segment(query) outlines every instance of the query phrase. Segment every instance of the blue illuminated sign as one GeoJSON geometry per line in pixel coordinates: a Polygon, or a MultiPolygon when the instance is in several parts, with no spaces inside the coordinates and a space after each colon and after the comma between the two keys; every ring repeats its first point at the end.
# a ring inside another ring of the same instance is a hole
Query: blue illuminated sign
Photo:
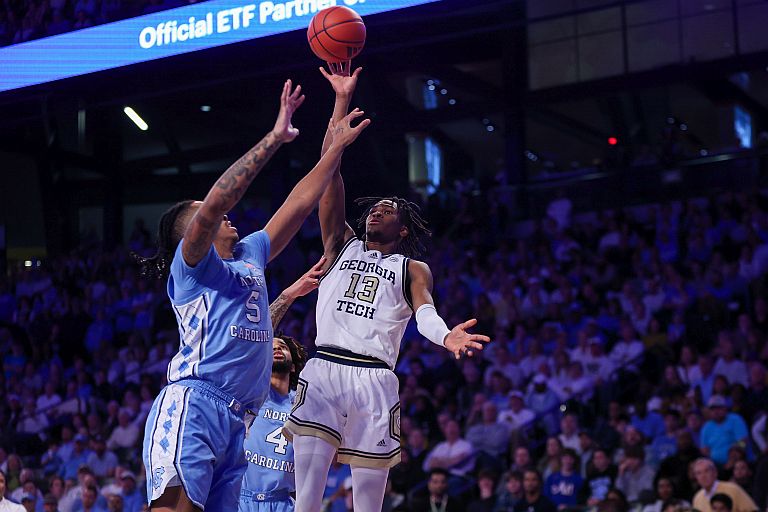
{"type": "Polygon", "coordinates": [[[248,2],[241,0],[213,0],[6,47],[0,48],[0,92],[56,80],[242,41],[306,28],[312,16],[318,11],[334,5],[344,5],[350,7],[363,16],[439,1],[435,0],[301,0],[248,2]]]}

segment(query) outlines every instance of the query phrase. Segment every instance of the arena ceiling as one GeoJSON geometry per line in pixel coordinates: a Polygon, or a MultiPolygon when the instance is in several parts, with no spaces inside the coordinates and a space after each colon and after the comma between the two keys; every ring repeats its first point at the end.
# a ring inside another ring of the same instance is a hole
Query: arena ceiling
{"type": "MultiPolygon", "coordinates": [[[[768,72],[765,55],[663,70],[529,92],[520,89],[518,65],[526,52],[519,38],[525,36],[518,3],[505,0],[448,1],[368,18],[368,43],[356,64],[365,67],[355,101],[375,120],[364,142],[353,147],[349,159],[358,171],[347,178],[353,188],[369,194],[371,186],[398,190],[407,183],[407,149],[404,139],[407,133],[428,133],[441,143],[447,155],[449,176],[486,179],[509,164],[509,159],[522,156],[505,154],[505,134],[514,122],[528,135],[526,148],[563,166],[584,165],[605,153],[607,137],[614,135],[624,141],[644,136],[651,141],[669,114],[684,120],[704,146],[719,140],[717,119],[723,106],[737,100],[748,103],[758,122],[768,127],[768,72]],[[437,108],[425,109],[414,92],[430,79],[438,82],[437,108]],[[740,72],[750,85],[733,79],[740,72]]],[[[271,127],[281,83],[287,76],[303,84],[308,98],[295,120],[303,134],[278,164],[299,174],[314,163],[332,102],[331,93],[316,69],[320,62],[309,52],[304,33],[294,32],[0,94],[0,150],[33,156],[49,172],[52,185],[70,186],[79,191],[93,183],[98,191],[106,178],[115,178],[137,202],[204,190],[211,183],[211,173],[221,171],[271,127]],[[121,110],[126,104],[135,108],[151,126],[147,132],[138,131],[121,110]]]]}

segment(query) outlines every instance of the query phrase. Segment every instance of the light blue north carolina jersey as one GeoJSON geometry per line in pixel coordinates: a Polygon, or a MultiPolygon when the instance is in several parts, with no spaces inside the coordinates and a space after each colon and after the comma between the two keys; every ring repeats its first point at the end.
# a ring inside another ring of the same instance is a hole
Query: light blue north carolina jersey
{"type": "Polygon", "coordinates": [[[272,344],[273,335],[264,272],[269,257],[270,241],[266,232],[262,230],[245,237],[235,245],[232,259],[222,260],[212,246],[206,256],[194,267],[187,266],[182,256],[182,240],[173,259],[167,289],[176,317],[181,338],[179,350],[169,364],[167,375],[169,384],[189,377],[207,381],[238,400],[246,407],[256,409],[261,405],[268,391],[273,357],[272,344]]]}
{"type": "Polygon", "coordinates": [[[282,490],[289,492],[295,492],[293,443],[289,443],[282,433],[282,429],[292,407],[295,391],[291,391],[288,395],[283,396],[270,387],[268,398],[258,412],[258,416],[254,419],[244,443],[245,454],[248,465],[243,481],[242,489],[257,492],[272,492],[282,490]]]}

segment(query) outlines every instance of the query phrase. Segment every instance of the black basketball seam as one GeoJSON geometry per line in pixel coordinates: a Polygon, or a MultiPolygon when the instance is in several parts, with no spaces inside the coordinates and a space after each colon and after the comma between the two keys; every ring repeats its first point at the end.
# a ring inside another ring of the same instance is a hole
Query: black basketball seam
{"type": "Polygon", "coordinates": [[[335,58],[342,60],[349,60],[343,57],[340,57],[326,48],[323,44],[319,37],[316,37],[317,41],[317,42],[327,53],[335,58]]]}
{"type": "Polygon", "coordinates": [[[365,40],[358,40],[354,41],[348,40],[343,40],[334,38],[331,34],[326,31],[325,31],[328,37],[332,40],[336,42],[344,43],[352,45],[353,44],[357,44],[362,46],[364,44],[365,40]]]}
{"type": "Polygon", "coordinates": [[[329,8],[328,7],[325,11],[321,11],[321,12],[325,12],[325,16],[323,18],[321,23],[322,25],[323,30],[325,30],[325,21],[330,13],[334,11],[338,8],[338,6],[334,6],[329,8]]]}
{"type": "Polygon", "coordinates": [[[314,33],[312,37],[316,37],[318,32],[316,28],[315,23],[316,16],[312,18],[311,23],[312,28],[314,33]]]}
{"type": "Polygon", "coordinates": [[[326,31],[331,28],[341,25],[349,23],[359,23],[365,26],[362,20],[363,19],[355,19],[351,20],[347,20],[335,23],[334,24],[327,27],[324,25],[322,30],[326,31]]]}

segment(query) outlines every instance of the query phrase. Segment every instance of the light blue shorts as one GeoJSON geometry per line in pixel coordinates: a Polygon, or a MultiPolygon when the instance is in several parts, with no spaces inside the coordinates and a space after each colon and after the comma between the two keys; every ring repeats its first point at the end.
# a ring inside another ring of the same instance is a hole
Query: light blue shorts
{"type": "Polygon", "coordinates": [[[195,505],[207,511],[234,511],[238,506],[243,476],[247,467],[243,449],[245,430],[243,419],[244,409],[239,402],[212,385],[200,380],[186,379],[166,386],[155,400],[146,422],[143,450],[143,457],[147,478],[147,496],[150,503],[160,497],[167,487],[181,485],[188,496],[195,505]]]}

